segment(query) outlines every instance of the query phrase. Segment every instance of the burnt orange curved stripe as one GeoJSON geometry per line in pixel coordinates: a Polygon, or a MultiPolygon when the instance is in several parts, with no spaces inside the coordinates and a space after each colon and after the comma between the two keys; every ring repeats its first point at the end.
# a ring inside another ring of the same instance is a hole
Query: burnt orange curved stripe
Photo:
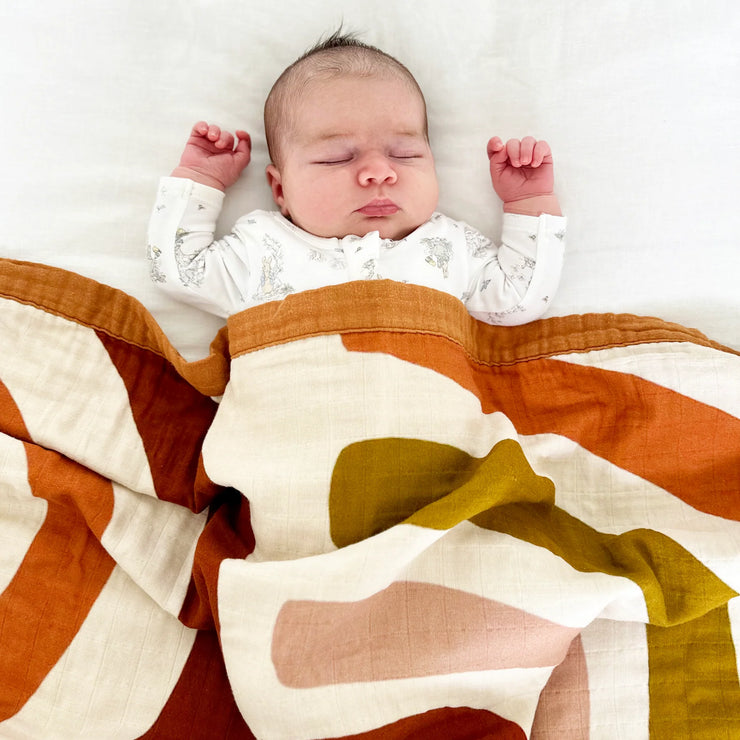
{"type": "Polygon", "coordinates": [[[48,508],[45,521],[30,546],[16,574],[0,597],[0,674],[3,678],[0,693],[0,722],[18,712],[33,694],[70,644],[108,579],[115,564],[98,540],[111,517],[113,496],[111,482],[52,452],[26,443],[30,484],[34,495],[47,500],[48,508]]]}
{"type": "Polygon", "coordinates": [[[22,415],[10,393],[6,385],[0,379],[0,432],[24,442],[30,442],[30,435],[23,419],[22,415]]]}
{"type": "Polygon", "coordinates": [[[98,331],[97,335],[126,387],[131,411],[144,447],[155,488],[159,498],[199,511],[203,510],[219,490],[214,486],[208,486],[200,466],[200,458],[202,443],[217,409],[215,402],[195,389],[178,374],[168,360],[149,350],[140,348],[126,341],[98,331]],[[196,492],[196,479],[200,486],[196,492]]]}
{"type": "Polygon", "coordinates": [[[368,598],[353,602],[289,601],[284,604],[277,617],[272,640],[272,660],[278,678],[284,685],[295,688],[308,688],[339,683],[368,682],[497,669],[546,667],[561,663],[578,628],[561,625],[514,607],[461,590],[423,582],[396,582],[368,598]]]}
{"type": "Polygon", "coordinates": [[[178,617],[187,626],[199,629],[219,629],[218,600],[219,567],[226,558],[244,559],[254,550],[255,540],[251,524],[249,501],[238,491],[231,488],[223,490],[211,506],[208,520],[197,542],[188,590],[178,617]]]}
{"type": "Polygon", "coordinates": [[[112,517],[114,506],[114,496],[111,482],[99,474],[54,451],[35,444],[31,441],[20,411],[5,385],[0,381],[0,405],[2,432],[23,441],[27,459],[29,484],[33,495],[53,503],[61,504],[71,512],[80,512],[86,525],[100,540],[112,517]]]}
{"type": "Polygon", "coordinates": [[[217,404],[187,383],[164,358],[146,349],[139,348],[122,339],[98,331],[98,336],[126,387],[131,412],[143,443],[158,498],[201,512],[210,505],[209,520],[197,543],[190,584],[179,617],[184,624],[200,629],[211,629],[218,623],[216,591],[218,568],[224,557],[243,558],[254,548],[254,538],[250,523],[248,502],[237,491],[217,486],[208,478],[202,459],[202,443],[215,415],[217,404]]]}
{"type": "Polygon", "coordinates": [[[523,729],[515,723],[487,710],[464,707],[443,707],[405,718],[370,731],[341,737],[334,740],[478,740],[482,739],[511,740],[526,740],[526,735],[523,729]]]}
{"type": "Polygon", "coordinates": [[[200,631],[197,635],[187,661],[171,694],[157,719],[148,731],[140,736],[139,740],[163,740],[191,738],[212,738],[220,740],[255,740],[255,736],[248,727],[236,705],[226,672],[219,643],[214,631],[200,631]]]}
{"type": "Polygon", "coordinates": [[[521,434],[555,433],[570,438],[593,453],[663,488],[700,511],[731,519],[740,519],[740,421],[726,413],[636,376],[544,358],[511,365],[491,365],[478,362],[454,342],[444,337],[406,333],[375,333],[345,334],[343,342],[350,351],[383,352],[446,375],[478,396],[484,413],[500,411],[507,415],[521,434]]]}
{"type": "Polygon", "coordinates": [[[113,516],[114,502],[113,486],[110,480],[56,452],[33,444],[26,444],[26,451],[29,473],[29,483],[34,496],[45,499],[51,504],[59,505],[71,513],[78,514],[82,517],[83,528],[89,528],[99,541],[113,516]]]}

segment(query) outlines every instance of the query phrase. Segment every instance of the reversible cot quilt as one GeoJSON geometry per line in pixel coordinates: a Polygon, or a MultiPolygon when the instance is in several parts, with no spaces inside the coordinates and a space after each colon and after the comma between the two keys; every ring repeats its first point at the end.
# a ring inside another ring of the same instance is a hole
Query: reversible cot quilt
{"type": "Polygon", "coordinates": [[[356,282],[303,293],[232,316],[202,361],[183,361],[142,305],[119,291],[59,269],[5,260],[0,265],[0,738],[271,738],[288,740],[406,738],[740,738],[740,598],[740,357],[692,330],[653,319],[622,315],[575,315],[505,329],[479,323],[453,298],[429,289],[384,281],[356,282]]]}

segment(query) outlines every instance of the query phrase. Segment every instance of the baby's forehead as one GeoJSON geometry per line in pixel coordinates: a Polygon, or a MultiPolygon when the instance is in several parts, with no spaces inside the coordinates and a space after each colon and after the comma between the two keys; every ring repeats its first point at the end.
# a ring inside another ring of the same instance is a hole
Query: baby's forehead
{"type": "Polygon", "coordinates": [[[305,139],[320,135],[325,139],[327,131],[334,132],[340,130],[343,125],[361,127],[362,123],[385,129],[392,128],[409,136],[426,135],[426,111],[423,96],[406,78],[398,74],[360,75],[342,74],[320,79],[314,78],[296,95],[292,112],[288,117],[289,123],[285,131],[285,135],[305,139]]]}
{"type": "Polygon", "coordinates": [[[387,65],[378,65],[371,68],[356,70],[352,68],[344,69],[328,69],[320,66],[313,69],[307,66],[306,70],[298,70],[294,80],[288,81],[290,90],[289,94],[295,101],[308,95],[321,95],[334,86],[338,87],[357,83],[359,88],[364,81],[378,81],[390,83],[400,83],[407,87],[410,96],[417,96],[422,99],[421,91],[412,79],[401,70],[387,65]]]}

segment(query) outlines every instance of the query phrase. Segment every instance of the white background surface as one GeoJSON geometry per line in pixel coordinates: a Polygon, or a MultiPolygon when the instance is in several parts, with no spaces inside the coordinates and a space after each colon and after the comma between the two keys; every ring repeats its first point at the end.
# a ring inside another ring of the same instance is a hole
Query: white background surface
{"type": "Polygon", "coordinates": [[[440,210],[498,238],[501,207],[490,186],[485,148],[489,136],[546,138],[554,149],[557,191],[570,222],[563,283],[548,315],[590,312],[627,312],[656,316],[700,329],[711,338],[740,349],[740,7],[732,1],[545,0],[405,1],[366,0],[362,3],[251,0],[98,2],[40,0],[5,4],[0,11],[0,137],[4,145],[0,175],[0,256],[43,262],[70,269],[129,292],[145,303],[181,352],[191,358],[202,355],[221,321],[159,295],[149,283],[145,253],[147,224],[158,178],[175,167],[192,123],[200,118],[252,132],[253,162],[229,196],[220,224],[225,231],[244,210],[272,206],[263,173],[267,160],[262,127],[262,104],[271,84],[288,63],[340,23],[399,58],[413,71],[425,91],[441,188],[440,210]]]}

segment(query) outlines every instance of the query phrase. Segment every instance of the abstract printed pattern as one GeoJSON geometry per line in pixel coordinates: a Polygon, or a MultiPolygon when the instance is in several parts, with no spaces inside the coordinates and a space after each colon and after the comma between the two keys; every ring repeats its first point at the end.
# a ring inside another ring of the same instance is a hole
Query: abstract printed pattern
{"type": "Polygon", "coordinates": [[[740,357],[679,326],[627,316],[575,316],[506,329],[479,324],[455,299],[427,289],[383,281],[352,283],[300,294],[235,315],[208,358],[188,365],[177,355],[143,308],[124,294],[52,268],[5,261],[0,278],[2,310],[0,477],[0,736],[158,738],[198,735],[229,738],[579,738],[733,737],[740,729],[737,639],[740,620],[740,357]],[[224,394],[219,407],[208,396],[224,394]]]}

